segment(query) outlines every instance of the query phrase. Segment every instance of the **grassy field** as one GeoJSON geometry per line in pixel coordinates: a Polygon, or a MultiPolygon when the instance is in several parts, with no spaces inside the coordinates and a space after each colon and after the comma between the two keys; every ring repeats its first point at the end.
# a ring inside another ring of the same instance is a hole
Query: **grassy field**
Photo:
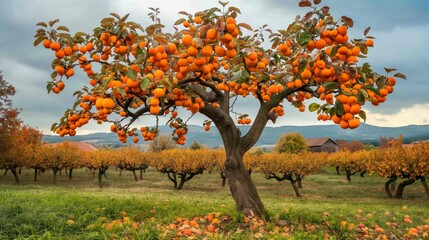
{"type": "Polygon", "coordinates": [[[131,173],[124,171],[120,178],[118,171],[108,170],[103,189],[99,189],[97,179],[92,177],[92,173],[84,170],[75,171],[72,181],[63,175],[59,176],[57,185],[52,185],[52,172],[39,176],[39,182],[33,182],[33,171],[25,170],[20,174],[21,185],[16,185],[10,172],[6,176],[0,175],[0,239],[177,239],[190,237],[200,239],[247,239],[251,238],[276,239],[355,239],[374,238],[386,239],[426,238],[429,231],[429,201],[419,181],[405,189],[404,199],[388,199],[384,191],[384,179],[375,176],[353,177],[351,182],[347,182],[345,175],[337,175],[333,169],[326,169],[320,174],[306,177],[303,182],[304,188],[300,189],[303,197],[296,198],[289,183],[266,179],[257,173],[252,175],[266,208],[266,220],[252,219],[245,218],[236,211],[228,187],[222,188],[219,173],[204,173],[187,182],[182,191],[175,191],[167,176],[148,168],[141,181],[135,182],[131,173]]]}

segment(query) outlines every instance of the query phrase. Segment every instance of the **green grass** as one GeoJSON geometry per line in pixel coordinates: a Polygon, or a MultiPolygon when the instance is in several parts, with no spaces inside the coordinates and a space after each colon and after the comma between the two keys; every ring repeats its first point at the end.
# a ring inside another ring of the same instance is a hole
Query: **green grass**
{"type": "MultiPolygon", "coordinates": [[[[173,238],[176,231],[168,230],[167,226],[172,223],[180,225],[176,218],[188,218],[201,217],[213,212],[222,212],[219,217],[222,221],[217,234],[208,235],[209,239],[246,239],[256,237],[260,234],[267,238],[284,239],[287,234],[295,239],[321,239],[326,232],[334,239],[342,239],[353,238],[362,232],[356,228],[348,230],[349,224],[364,224],[370,237],[376,238],[375,225],[379,225],[387,236],[394,234],[401,238],[413,227],[429,224],[429,202],[422,185],[418,182],[406,188],[403,199],[388,199],[384,191],[384,179],[377,176],[352,176],[352,182],[347,182],[345,175],[337,175],[333,169],[327,168],[320,174],[306,177],[303,182],[302,198],[296,198],[289,182],[278,182],[274,180],[266,180],[263,175],[253,174],[252,176],[267,210],[266,216],[270,220],[262,225],[254,221],[244,224],[242,215],[238,214],[228,188],[221,188],[221,180],[218,173],[198,175],[184,185],[184,189],[180,191],[172,190],[173,186],[166,176],[151,169],[147,170],[141,181],[135,182],[130,172],[124,172],[119,178],[119,171],[108,170],[103,189],[99,189],[97,179],[92,177],[92,173],[84,170],[75,170],[72,181],[63,175],[58,176],[57,186],[52,184],[52,172],[47,172],[39,178],[38,182],[33,182],[33,171],[25,170],[20,174],[21,185],[16,185],[10,172],[6,176],[0,175],[0,239],[107,239],[128,237],[134,239],[152,239],[173,238]],[[134,229],[125,225],[107,231],[106,226],[118,219],[123,219],[122,211],[133,221],[139,223],[139,229],[134,229]],[[286,229],[276,229],[275,225],[280,218],[290,222],[286,229]],[[412,223],[403,223],[404,215],[410,215],[412,223]],[[397,228],[387,226],[386,222],[398,223],[397,228]],[[249,224],[254,227],[244,227],[249,224]]],[[[421,236],[429,229],[418,232],[421,236]]],[[[198,237],[203,238],[201,233],[198,237]]]]}

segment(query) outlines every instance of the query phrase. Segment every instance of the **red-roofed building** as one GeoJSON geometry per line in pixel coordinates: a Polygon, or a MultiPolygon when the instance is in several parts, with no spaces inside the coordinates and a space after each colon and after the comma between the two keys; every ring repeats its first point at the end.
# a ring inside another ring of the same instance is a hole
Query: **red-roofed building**
{"type": "Polygon", "coordinates": [[[309,151],[314,152],[326,152],[331,153],[336,152],[339,150],[339,146],[336,142],[331,139],[326,137],[327,138],[308,138],[306,139],[309,150],[309,151]]]}
{"type": "MultiPolygon", "coordinates": [[[[76,146],[80,149],[86,151],[94,151],[98,149],[92,145],[88,143],[82,142],[68,142],[68,143],[76,146]]],[[[61,144],[64,142],[60,142],[56,143],[45,143],[45,147],[46,146],[56,147],[56,146],[61,144]]]]}

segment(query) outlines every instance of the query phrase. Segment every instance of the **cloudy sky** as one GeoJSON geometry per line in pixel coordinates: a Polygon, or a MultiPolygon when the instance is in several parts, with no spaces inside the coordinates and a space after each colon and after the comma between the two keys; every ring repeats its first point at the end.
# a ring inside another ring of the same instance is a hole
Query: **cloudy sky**
{"type": "MultiPolygon", "coordinates": [[[[50,78],[52,54],[41,47],[33,47],[34,36],[37,22],[60,18],[62,25],[68,26],[71,31],[90,31],[99,24],[100,20],[113,11],[121,15],[131,13],[129,19],[147,26],[149,22],[147,17],[148,7],[160,7],[162,22],[170,29],[175,20],[179,18],[178,12],[182,9],[191,13],[219,5],[215,0],[178,0],[174,1],[162,0],[90,0],[31,0],[0,0],[0,68],[6,80],[16,87],[17,93],[13,99],[15,106],[22,109],[22,117],[24,121],[48,134],[51,123],[58,121],[65,109],[73,103],[72,93],[87,83],[87,79],[81,74],[66,82],[66,89],[59,95],[47,94],[45,84],[50,78]]],[[[321,3],[329,5],[334,16],[338,17],[345,15],[354,18],[355,26],[350,32],[351,36],[359,38],[366,27],[371,26],[371,35],[376,37],[375,46],[370,52],[367,59],[376,71],[383,72],[383,67],[397,68],[408,77],[408,81],[398,81],[394,94],[390,95],[387,102],[376,108],[368,105],[364,107],[368,114],[367,123],[379,126],[400,126],[414,124],[429,124],[429,85],[427,68],[429,29],[429,1],[425,0],[350,0],[346,1],[334,0],[325,0],[321,3]]],[[[242,12],[237,21],[249,23],[255,28],[267,23],[273,30],[286,28],[298,14],[305,14],[305,10],[297,6],[298,0],[231,0],[230,4],[240,8],[242,12]]],[[[320,124],[313,113],[301,113],[290,106],[286,106],[286,115],[277,121],[277,125],[307,125],[320,124]]],[[[89,124],[77,132],[81,134],[97,131],[107,131],[108,125],[89,124]]],[[[255,110],[249,102],[242,102],[243,112],[250,112],[253,116],[255,110]]],[[[153,119],[142,119],[140,125],[152,125],[153,119]]],[[[195,117],[189,123],[200,124],[203,117],[195,117]]]]}

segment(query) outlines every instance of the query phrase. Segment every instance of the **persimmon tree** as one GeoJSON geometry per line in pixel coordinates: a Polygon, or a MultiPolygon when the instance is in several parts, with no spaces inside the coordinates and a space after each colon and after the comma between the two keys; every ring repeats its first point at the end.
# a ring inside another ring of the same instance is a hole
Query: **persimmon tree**
{"type": "Polygon", "coordinates": [[[181,190],[183,187],[185,182],[189,181],[195,176],[201,174],[205,171],[211,172],[215,166],[216,160],[216,155],[213,151],[206,149],[195,150],[187,149],[172,149],[163,151],[157,154],[152,153],[151,166],[152,166],[162,173],[167,174],[168,178],[173,182],[175,190],[181,190]]]}
{"type": "Polygon", "coordinates": [[[161,116],[166,116],[176,143],[185,145],[187,129],[187,120],[179,116],[178,109],[183,108],[192,114],[201,113],[209,119],[203,122],[205,130],[210,130],[211,123],[215,125],[220,133],[226,150],[225,173],[228,179],[231,192],[239,210],[246,215],[262,215],[263,206],[255,187],[242,162],[243,156],[257,141],[268,121],[275,122],[277,117],[284,115],[284,108],[291,106],[303,111],[308,107],[310,111],[317,112],[319,120],[330,120],[344,128],[356,128],[365,117],[365,112],[360,108],[367,102],[377,105],[385,101],[388,94],[394,91],[395,77],[404,77],[398,73],[392,76],[393,69],[386,69],[386,76],[375,73],[368,63],[360,63],[374,43],[373,37],[368,35],[369,28],[365,30],[362,39],[349,39],[348,31],[353,25],[353,20],[345,16],[337,18],[331,15],[328,7],[318,7],[320,0],[301,0],[298,5],[309,8],[309,12],[298,18],[283,30],[273,31],[265,25],[254,30],[248,23],[239,23],[240,10],[223,2],[217,7],[191,14],[183,11],[179,13],[184,16],[175,22],[175,31],[168,33],[164,31],[159,15],[159,9],[154,9],[149,15],[154,24],[145,27],[128,20],[128,14],[122,17],[114,13],[102,20],[92,33],[77,32],[71,35],[67,26],[57,26],[58,20],[39,22],[34,45],[41,44],[54,52],[51,79],[47,84],[48,92],[59,93],[64,88],[66,79],[72,78],[78,68],[82,69],[89,78],[89,85],[75,92],[76,102],[51,129],[60,135],[76,135],[76,129],[92,119],[100,123],[111,122],[111,131],[117,133],[119,141],[126,142],[130,136],[134,142],[153,139],[158,132],[157,125],[161,116]],[[255,97],[256,116],[252,119],[235,105],[237,99],[248,96],[255,97]],[[153,119],[155,127],[141,127],[141,134],[137,132],[136,120],[142,118],[153,119]],[[241,133],[236,124],[249,124],[254,122],[247,133],[241,133]]]}
{"type": "Polygon", "coordinates": [[[301,197],[297,183],[302,180],[304,176],[317,173],[324,167],[323,160],[327,157],[327,153],[320,153],[302,152],[298,154],[296,153],[272,153],[262,154],[260,157],[260,161],[257,162],[256,170],[264,174],[267,179],[276,179],[277,181],[281,181],[288,180],[291,184],[297,197],[301,197]]]}

